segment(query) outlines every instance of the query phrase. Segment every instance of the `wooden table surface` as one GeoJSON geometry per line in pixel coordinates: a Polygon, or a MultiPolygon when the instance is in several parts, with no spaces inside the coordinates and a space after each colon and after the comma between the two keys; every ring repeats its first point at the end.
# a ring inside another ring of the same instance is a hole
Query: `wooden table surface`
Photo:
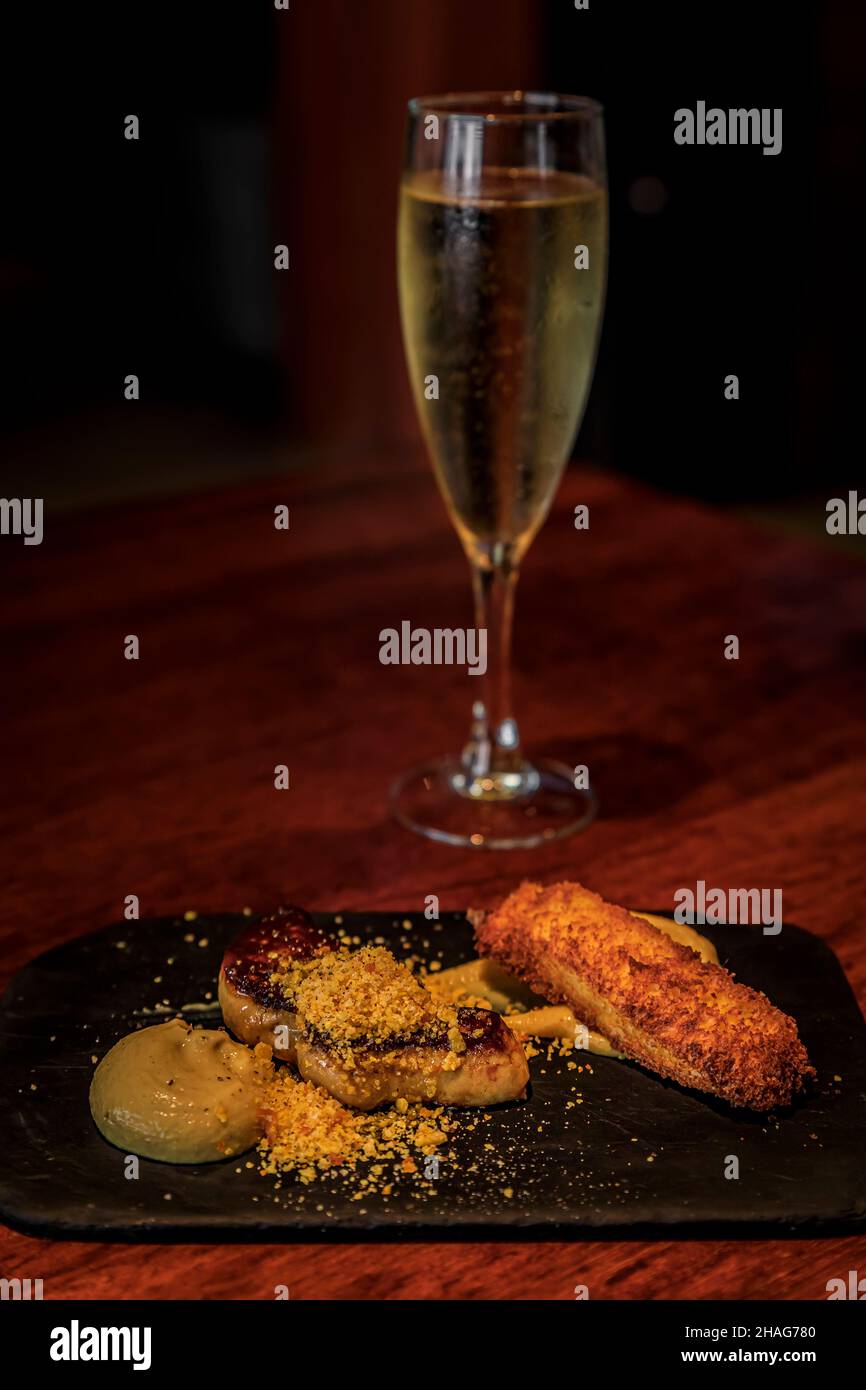
{"type": "MultiPolygon", "coordinates": [[[[435,892],[443,909],[492,902],[523,877],[575,877],[618,902],[670,909],[676,888],[690,884],[781,887],[786,916],[829,940],[863,1003],[866,985],[862,916],[866,814],[866,567],[832,549],[767,535],[721,514],[577,468],[568,473],[553,512],[528,557],[518,601],[515,697],[528,747],[589,764],[602,812],[587,834],[539,850],[505,855],[440,847],[409,835],[388,819],[388,783],[411,762],[462,745],[474,682],[454,668],[382,667],[377,633],[407,618],[420,627],[471,625],[467,567],[422,463],[358,458],[315,477],[303,474],[235,490],[72,516],[48,512],[42,547],[3,538],[5,674],[2,949],[7,974],[44,948],[119,918],[126,894],[139,895],[142,915],[264,907],[290,899],[318,908],[418,908],[435,892]],[[590,531],[573,530],[575,503],[590,504],[590,531]],[[291,505],[291,530],[274,530],[273,507],[291,505]],[[140,661],[123,659],[125,635],[140,636],[140,661]],[[290,790],[274,790],[273,768],[289,765],[290,790]],[[740,660],[723,659],[726,635],[740,637],[740,660]]],[[[281,1283],[297,1298],[566,1298],[580,1282],[599,1298],[824,1298],[827,1279],[866,1266],[866,1239],[771,1242],[636,1242],[129,1246],[46,1241],[0,1232],[0,1276],[42,1277],[46,1298],[270,1298],[281,1283]]]]}

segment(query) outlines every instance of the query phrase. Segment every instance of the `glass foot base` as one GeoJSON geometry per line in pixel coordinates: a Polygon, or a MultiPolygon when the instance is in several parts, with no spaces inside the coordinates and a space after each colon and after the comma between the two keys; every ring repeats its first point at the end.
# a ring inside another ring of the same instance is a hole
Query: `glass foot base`
{"type": "Polygon", "coordinates": [[[408,830],[440,842],[472,848],[498,850],[532,848],[575,833],[588,826],[596,814],[597,800],[591,791],[574,789],[572,770],[559,762],[543,759],[532,764],[531,791],[510,795],[468,795],[465,769],[457,758],[444,757],[404,773],[391,787],[391,805],[397,820],[408,830]]]}

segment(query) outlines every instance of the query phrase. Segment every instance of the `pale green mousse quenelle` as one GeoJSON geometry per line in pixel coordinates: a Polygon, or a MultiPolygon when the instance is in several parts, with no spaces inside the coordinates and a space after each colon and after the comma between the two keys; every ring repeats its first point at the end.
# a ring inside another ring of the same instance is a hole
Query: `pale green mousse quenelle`
{"type": "Polygon", "coordinates": [[[105,1138],[120,1149],[152,1159],[179,1164],[195,1164],[221,1160],[247,1151],[262,1135],[260,1114],[263,1088],[272,1068],[269,1059],[232,1040],[224,1030],[194,1029],[179,1018],[126,1035],[106,1055],[95,1070],[90,1090],[90,1107],[96,1125],[105,1138]]]}

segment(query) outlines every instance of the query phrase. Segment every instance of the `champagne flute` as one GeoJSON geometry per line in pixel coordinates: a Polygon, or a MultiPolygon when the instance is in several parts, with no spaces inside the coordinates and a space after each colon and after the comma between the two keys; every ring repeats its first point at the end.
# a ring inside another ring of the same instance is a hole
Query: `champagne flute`
{"type": "Polygon", "coordinates": [[[522,748],[510,694],[510,643],[515,589],[521,560],[548,511],[584,411],[600,332],[606,276],[607,208],[603,123],[600,105],[586,98],[520,91],[458,94],[410,100],[398,227],[398,272],[404,343],[417,411],[440,490],[469,560],[473,576],[476,628],[487,632],[487,670],[463,755],[437,759],[402,776],[392,787],[392,806],[402,825],[436,840],[482,848],[528,848],[586,827],[596,811],[594,794],[580,785],[574,769],[550,760],[528,761],[522,748]]]}

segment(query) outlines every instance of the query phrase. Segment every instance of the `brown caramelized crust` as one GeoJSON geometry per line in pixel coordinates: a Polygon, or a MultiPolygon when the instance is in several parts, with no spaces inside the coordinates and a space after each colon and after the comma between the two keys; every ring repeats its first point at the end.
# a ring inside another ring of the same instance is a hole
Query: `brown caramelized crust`
{"type": "Polygon", "coordinates": [[[282,986],[271,978],[280,966],[288,962],[309,960],[332,948],[324,931],[316,925],[308,912],[296,906],[281,906],[276,912],[250,925],[235,938],[225,952],[222,963],[222,973],[235,991],[249,997],[262,1006],[274,1009],[285,1009],[287,1000],[282,986]]]}
{"type": "Polygon", "coordinates": [[[427,1034],[411,1038],[394,1038],[389,1041],[359,1040],[348,1050],[320,1035],[304,1033],[297,1042],[297,1065],[303,1079],[323,1087],[342,1103],[365,1111],[391,1100],[421,1101],[458,1106],[488,1106],[523,1097],[530,1076],[523,1046],[499,1016],[487,1010],[462,1008],[456,1011],[461,1050],[454,1052],[454,1037],[442,1031],[441,1040],[432,1040],[427,1034]]]}
{"type": "MultiPolygon", "coordinates": [[[[355,1039],[349,1049],[343,1044],[338,1045],[326,1034],[316,1031],[307,1024],[304,1030],[305,1036],[318,1046],[331,1050],[362,1052],[366,1055],[391,1055],[396,1049],[430,1047],[449,1049],[453,1039],[443,1027],[437,1036],[422,1032],[383,1039],[366,1036],[355,1039]]],[[[490,1010],[463,1006],[455,1008],[457,1025],[461,1040],[460,1055],[474,1053],[479,1055],[501,1048],[503,1038],[508,1032],[499,1015],[490,1010]]]]}
{"type": "Polygon", "coordinates": [[[267,1043],[279,1057],[294,1062],[296,1057],[297,1019],[292,999],[287,996],[284,984],[272,977],[294,963],[309,961],[331,950],[332,946],[327,937],[304,909],[287,905],[245,928],[232,942],[224,954],[218,982],[218,996],[225,1024],[236,1037],[249,1044],[267,1043]]]}
{"type": "Polygon", "coordinates": [[[739,983],[721,966],[702,961],[692,950],[576,883],[560,883],[548,888],[527,881],[508,897],[494,913],[474,915],[478,951],[513,971],[552,1002],[569,1004],[577,1017],[609,1038],[614,1047],[647,1067],[686,1086],[714,1093],[733,1105],[762,1111],[788,1104],[814,1074],[793,1020],[772,1005],[764,994],[739,983]]]}

